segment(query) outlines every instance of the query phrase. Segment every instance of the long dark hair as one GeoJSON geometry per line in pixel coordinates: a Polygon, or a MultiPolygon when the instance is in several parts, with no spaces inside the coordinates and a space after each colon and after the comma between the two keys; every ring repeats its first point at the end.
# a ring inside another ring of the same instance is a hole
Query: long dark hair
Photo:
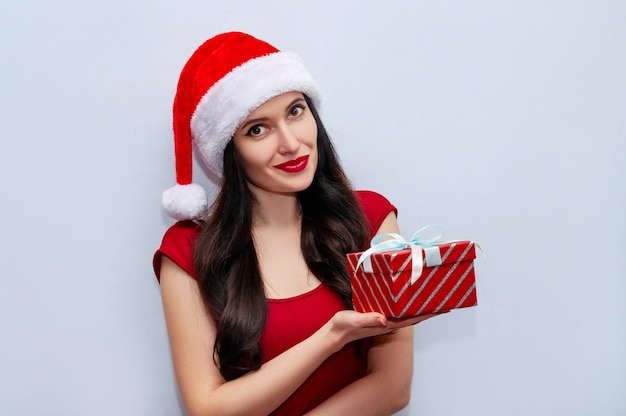
{"type": "MultiPolygon", "coordinates": [[[[224,176],[221,189],[208,215],[203,222],[194,249],[194,263],[201,293],[206,306],[218,325],[214,349],[214,358],[224,379],[232,380],[261,366],[260,338],[266,324],[267,302],[251,231],[254,197],[248,187],[231,140],[224,152],[224,176]]],[[[318,166],[311,186],[297,194],[302,213],[301,248],[305,261],[313,274],[342,298],[347,308],[351,308],[351,293],[349,276],[345,264],[345,253],[363,250],[368,242],[367,224],[359,203],[340,164],[329,137],[312,102],[304,95],[317,124],[318,166]]]]}

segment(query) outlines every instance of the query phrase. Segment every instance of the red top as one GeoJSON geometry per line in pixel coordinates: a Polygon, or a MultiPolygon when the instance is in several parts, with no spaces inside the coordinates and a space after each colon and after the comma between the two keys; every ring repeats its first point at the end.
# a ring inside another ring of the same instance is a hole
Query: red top
{"type": "MultiPolygon", "coordinates": [[[[337,312],[345,308],[341,298],[325,285],[320,285],[314,289],[298,296],[281,299],[268,299],[268,313],[266,326],[260,341],[262,352],[262,362],[266,362],[312,335],[337,312]]],[[[350,343],[329,358],[280,406],[271,415],[293,415],[306,413],[343,388],[366,374],[368,349],[371,340],[367,339],[350,343]]],[[[161,254],[166,255],[191,276],[195,278],[193,263],[193,245],[200,228],[193,221],[183,221],[175,224],[166,231],[161,246],[154,255],[153,264],[156,275],[159,279],[161,254]]],[[[371,239],[390,212],[397,212],[396,208],[382,195],[369,191],[356,191],[367,220],[371,239]]]]}

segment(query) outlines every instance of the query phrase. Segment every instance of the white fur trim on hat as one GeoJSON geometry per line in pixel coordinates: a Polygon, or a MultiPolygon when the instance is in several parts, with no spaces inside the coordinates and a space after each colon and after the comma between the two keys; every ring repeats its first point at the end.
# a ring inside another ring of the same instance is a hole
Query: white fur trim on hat
{"type": "Polygon", "coordinates": [[[191,119],[191,132],[201,157],[212,172],[221,177],[223,168],[223,152],[236,130],[251,112],[270,99],[283,93],[297,91],[304,93],[312,99],[315,105],[319,105],[319,88],[305,67],[300,57],[290,52],[276,52],[271,54],[250,60],[232,70],[212,86],[201,99],[191,119]]]}
{"type": "Polygon", "coordinates": [[[178,184],[164,191],[162,195],[162,204],[168,215],[178,220],[200,219],[207,209],[207,199],[205,190],[199,184],[191,183],[193,184],[182,185],[178,184]]]}

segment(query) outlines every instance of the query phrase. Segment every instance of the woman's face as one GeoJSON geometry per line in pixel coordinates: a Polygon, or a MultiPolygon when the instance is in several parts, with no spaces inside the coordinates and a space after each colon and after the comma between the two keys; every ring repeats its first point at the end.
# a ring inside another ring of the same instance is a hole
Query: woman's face
{"type": "Polygon", "coordinates": [[[253,111],[236,131],[233,140],[236,152],[252,190],[256,188],[273,193],[293,193],[306,189],[312,182],[318,164],[317,141],[317,124],[301,92],[290,92],[272,98],[253,111]]]}

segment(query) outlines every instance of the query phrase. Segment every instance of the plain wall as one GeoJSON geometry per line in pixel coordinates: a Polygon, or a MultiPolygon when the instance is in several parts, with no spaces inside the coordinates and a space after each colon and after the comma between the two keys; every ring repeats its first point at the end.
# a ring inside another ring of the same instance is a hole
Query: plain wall
{"type": "MultiPolygon", "coordinates": [[[[447,239],[472,239],[481,244],[486,255],[476,261],[479,306],[438,317],[417,326],[412,404],[400,415],[626,415],[626,214],[626,3],[622,1],[326,1],[304,2],[119,0],[38,2],[3,1],[0,12],[0,415],[182,415],[171,364],[158,287],[151,268],[151,257],[170,221],[160,210],[160,193],[174,183],[171,105],[178,75],[189,54],[206,38],[226,30],[243,30],[302,56],[323,91],[322,115],[354,185],[382,192],[398,207],[400,225],[406,237],[425,224],[442,223],[447,239]]],[[[197,168],[195,178],[212,192],[213,186],[197,168]]]]}

